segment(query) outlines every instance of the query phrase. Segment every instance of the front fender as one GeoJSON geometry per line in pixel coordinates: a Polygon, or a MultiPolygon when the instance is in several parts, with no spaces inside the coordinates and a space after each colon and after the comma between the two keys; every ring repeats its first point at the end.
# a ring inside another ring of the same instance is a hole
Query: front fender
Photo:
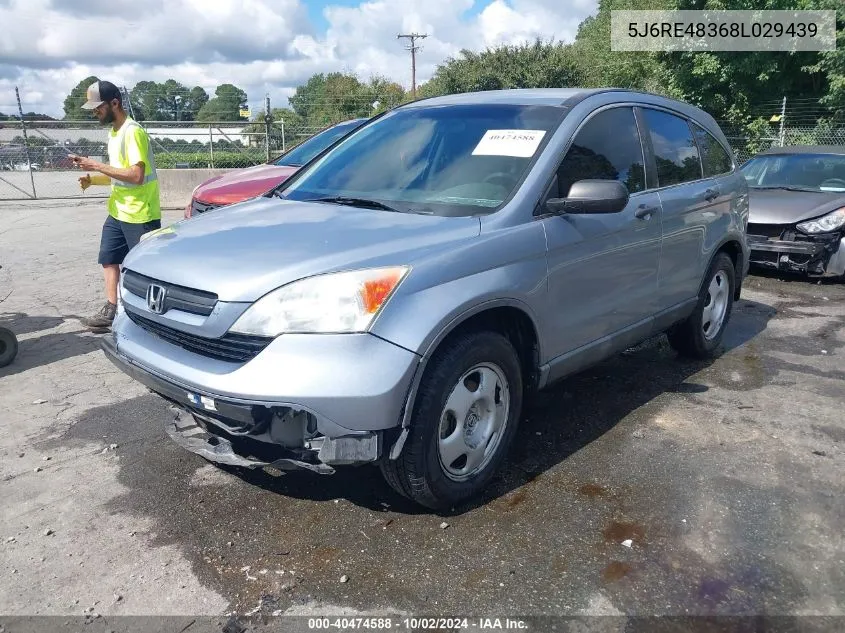
{"type": "Polygon", "coordinates": [[[390,451],[390,459],[396,459],[400,454],[410,426],[414,403],[428,363],[442,342],[464,322],[488,310],[505,307],[518,309],[530,319],[537,334],[541,363],[543,358],[544,322],[544,307],[547,300],[547,264],[545,234],[538,222],[504,231],[496,231],[455,252],[446,254],[415,268],[412,275],[401,285],[402,293],[391,299],[388,311],[379,316],[370,332],[420,355],[405,401],[400,424],[402,432],[390,451]]]}

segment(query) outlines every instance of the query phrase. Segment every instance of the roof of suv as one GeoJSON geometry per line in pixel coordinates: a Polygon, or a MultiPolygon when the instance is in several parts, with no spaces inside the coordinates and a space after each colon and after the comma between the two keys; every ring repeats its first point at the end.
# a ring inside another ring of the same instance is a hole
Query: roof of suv
{"type": "Polygon", "coordinates": [[[707,112],[692,104],[669,97],[648,92],[616,87],[588,88],[573,88],[548,88],[510,89],[468,92],[425,98],[402,105],[400,108],[426,107],[452,105],[479,105],[498,104],[573,107],[586,98],[602,94],[617,94],[623,100],[666,107],[675,110],[700,122],[706,121],[717,129],[718,125],[707,112]]]}
{"type": "Polygon", "coordinates": [[[562,105],[574,97],[584,98],[593,94],[612,92],[621,92],[633,95],[645,95],[650,94],[622,88],[533,88],[529,89],[510,89],[482,91],[461,93],[425,98],[408,104],[404,107],[418,104],[426,106],[437,105],[478,104],[488,104],[497,103],[519,105],[562,105]]]}

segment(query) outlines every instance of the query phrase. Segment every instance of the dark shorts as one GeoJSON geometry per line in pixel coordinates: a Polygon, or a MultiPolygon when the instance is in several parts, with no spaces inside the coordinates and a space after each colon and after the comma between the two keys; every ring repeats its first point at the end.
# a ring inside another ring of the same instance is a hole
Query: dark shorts
{"type": "Polygon", "coordinates": [[[137,224],[120,221],[109,215],[103,225],[98,262],[102,265],[117,265],[121,264],[131,248],[138,244],[143,234],[161,228],[161,220],[137,224]]]}

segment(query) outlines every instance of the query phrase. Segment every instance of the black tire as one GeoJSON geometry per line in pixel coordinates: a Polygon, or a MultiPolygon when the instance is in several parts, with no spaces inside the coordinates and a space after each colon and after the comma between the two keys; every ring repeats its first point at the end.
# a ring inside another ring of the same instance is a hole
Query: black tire
{"type": "Polygon", "coordinates": [[[16,356],[18,351],[18,342],[16,337],[12,331],[6,328],[0,327],[0,367],[4,367],[10,364],[16,356]]]}
{"type": "Polygon", "coordinates": [[[515,435],[521,413],[523,394],[523,382],[518,355],[509,340],[498,333],[484,331],[459,334],[442,346],[431,360],[425,371],[414,405],[409,435],[398,459],[391,461],[387,455],[380,462],[381,471],[387,481],[397,492],[423,506],[436,510],[447,509],[476,495],[486,487],[506,456],[515,435]],[[449,396],[464,374],[482,363],[494,364],[506,380],[509,406],[504,429],[493,450],[481,465],[478,472],[468,473],[466,479],[459,481],[450,478],[442,464],[438,447],[441,422],[449,396]]]}
{"type": "Polygon", "coordinates": [[[670,346],[681,355],[689,358],[704,359],[712,358],[722,339],[723,335],[731,316],[736,285],[736,274],[733,262],[726,253],[718,253],[712,262],[701,288],[698,301],[692,314],[685,320],[675,325],[667,332],[670,346]],[[705,310],[712,298],[710,290],[711,284],[718,274],[728,286],[724,289],[726,302],[724,317],[713,334],[705,330],[705,310]]]}

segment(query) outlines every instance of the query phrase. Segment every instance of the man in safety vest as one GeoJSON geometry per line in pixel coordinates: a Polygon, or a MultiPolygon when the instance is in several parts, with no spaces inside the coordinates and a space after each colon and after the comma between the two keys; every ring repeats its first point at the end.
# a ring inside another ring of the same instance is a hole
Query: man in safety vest
{"type": "Polygon", "coordinates": [[[108,216],[103,226],[98,261],[103,266],[107,301],[97,314],[81,320],[86,327],[94,331],[108,331],[115,317],[117,305],[117,289],[121,265],[129,250],[139,243],[143,234],[161,227],[160,189],[149,137],[144,129],[124,111],[120,91],[113,83],[98,80],[87,89],[87,102],[81,107],[92,112],[102,124],[110,125],[108,146],[109,164],[104,164],[86,157],[71,155],[73,162],[83,170],[100,172],[95,175],[87,174],[79,179],[83,191],[92,185],[111,185],[111,192],[108,202],[108,216]]]}

